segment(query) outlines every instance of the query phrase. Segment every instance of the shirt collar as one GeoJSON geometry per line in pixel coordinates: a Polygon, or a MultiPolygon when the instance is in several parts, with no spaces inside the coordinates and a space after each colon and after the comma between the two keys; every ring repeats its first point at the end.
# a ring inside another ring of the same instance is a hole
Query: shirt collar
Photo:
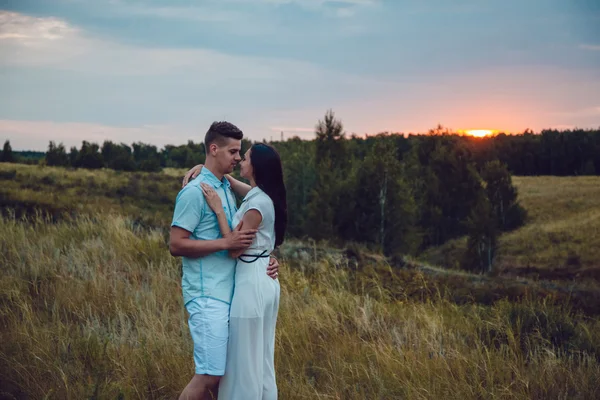
{"type": "Polygon", "coordinates": [[[222,179],[223,180],[218,180],[216,176],[207,168],[203,167],[200,174],[201,175],[210,183],[214,186],[212,187],[218,188],[224,185],[228,188],[232,187],[231,186],[229,181],[224,175],[222,179]]]}

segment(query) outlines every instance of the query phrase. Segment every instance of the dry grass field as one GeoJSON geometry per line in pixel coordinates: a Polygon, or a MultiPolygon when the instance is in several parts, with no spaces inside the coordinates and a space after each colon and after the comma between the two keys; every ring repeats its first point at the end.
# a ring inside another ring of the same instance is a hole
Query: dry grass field
{"type": "MultiPolygon", "coordinates": [[[[120,174],[110,171],[90,172],[0,164],[0,199],[3,210],[0,225],[0,399],[173,399],[193,374],[192,348],[181,298],[179,259],[169,256],[166,231],[179,182],[177,170],[171,174],[120,174]]],[[[600,320],[597,314],[587,313],[549,292],[540,297],[528,285],[522,296],[503,295],[515,290],[506,287],[507,276],[485,277],[439,270],[440,280],[418,268],[401,267],[378,255],[361,254],[361,248],[333,249],[292,240],[282,247],[282,299],[277,327],[276,365],[280,399],[600,399],[600,320]]],[[[594,224],[586,222],[598,215],[598,187],[593,180],[574,178],[515,178],[531,220],[527,226],[502,238],[503,251],[500,260],[509,264],[507,253],[525,267],[527,261],[539,268],[556,268],[544,261],[555,259],[534,242],[529,244],[535,251],[527,254],[525,240],[551,241],[551,232],[571,232],[560,251],[578,251],[581,269],[594,268],[594,224]]]]}
{"type": "Polygon", "coordinates": [[[514,179],[522,204],[528,211],[530,219],[524,227],[503,237],[501,241],[501,249],[498,263],[500,268],[518,268],[519,272],[533,274],[546,269],[546,277],[554,279],[594,279],[600,282],[600,177],[518,177],[514,179]]]}

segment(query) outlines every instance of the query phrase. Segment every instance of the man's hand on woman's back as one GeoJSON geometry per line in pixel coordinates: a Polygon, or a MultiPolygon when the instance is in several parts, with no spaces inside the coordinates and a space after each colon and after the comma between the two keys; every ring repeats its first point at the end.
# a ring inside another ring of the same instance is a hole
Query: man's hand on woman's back
{"type": "Polygon", "coordinates": [[[225,237],[228,242],[228,250],[239,250],[248,248],[252,243],[257,233],[257,229],[246,229],[242,230],[243,222],[242,220],[235,229],[225,237]]]}

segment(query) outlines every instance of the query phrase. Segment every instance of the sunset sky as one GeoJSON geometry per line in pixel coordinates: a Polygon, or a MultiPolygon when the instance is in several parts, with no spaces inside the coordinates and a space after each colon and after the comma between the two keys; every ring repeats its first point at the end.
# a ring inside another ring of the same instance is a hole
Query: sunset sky
{"type": "Polygon", "coordinates": [[[439,124],[455,129],[488,129],[518,132],[528,128],[600,127],[600,1],[596,0],[414,0],[208,0],[204,1],[84,0],[0,0],[0,140],[10,139],[13,149],[45,150],[50,140],[80,147],[82,140],[153,143],[158,146],[201,141],[211,121],[227,119],[240,127],[251,140],[279,138],[282,129],[288,137],[312,138],[315,124],[330,107],[343,122],[347,133],[422,132],[439,124]]]}

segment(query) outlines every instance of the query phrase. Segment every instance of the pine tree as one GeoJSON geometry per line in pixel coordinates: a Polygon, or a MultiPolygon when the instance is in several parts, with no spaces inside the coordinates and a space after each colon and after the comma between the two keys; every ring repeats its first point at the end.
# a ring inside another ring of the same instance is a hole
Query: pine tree
{"type": "Polygon", "coordinates": [[[73,146],[73,147],[70,148],[69,156],[69,160],[70,166],[75,168],[79,167],[78,162],[79,152],[77,148],[73,146]]]}
{"type": "Polygon", "coordinates": [[[356,171],[356,177],[353,183],[354,191],[351,196],[352,202],[346,216],[346,239],[361,242],[374,243],[387,254],[402,253],[412,253],[418,246],[416,231],[417,209],[411,190],[404,177],[402,164],[397,160],[395,143],[384,135],[380,135],[372,148],[367,154],[364,160],[356,171]],[[347,237],[350,232],[353,237],[347,237]]]}
{"type": "Polygon", "coordinates": [[[489,200],[492,214],[498,227],[502,231],[506,231],[514,229],[522,225],[526,217],[526,212],[517,201],[517,191],[512,182],[511,176],[506,166],[497,160],[486,163],[481,173],[482,178],[485,182],[485,189],[487,197],[489,200]]]}
{"type": "Polygon", "coordinates": [[[316,177],[315,162],[314,163],[315,153],[311,142],[304,143],[299,139],[293,139],[287,142],[288,146],[294,146],[293,151],[283,152],[286,150],[279,150],[283,161],[285,183],[287,194],[288,210],[295,210],[288,215],[288,229],[291,235],[299,237],[303,236],[313,230],[312,229],[304,230],[309,227],[307,221],[307,217],[309,201],[309,195],[314,189],[316,177]]]}
{"type": "Polygon", "coordinates": [[[81,149],[78,153],[76,162],[76,166],[89,169],[98,169],[103,167],[103,161],[101,153],[99,152],[99,148],[98,144],[94,143],[90,143],[83,140],[81,149]]]}
{"type": "Polygon", "coordinates": [[[305,232],[316,239],[331,239],[335,237],[335,217],[339,202],[339,182],[344,175],[344,168],[346,164],[345,143],[342,123],[335,118],[334,114],[331,110],[326,113],[324,121],[319,121],[316,127],[316,150],[315,154],[316,176],[315,186],[311,193],[308,209],[308,217],[305,232]]]}
{"type": "Polygon", "coordinates": [[[46,160],[46,164],[49,166],[69,166],[69,158],[67,154],[63,144],[61,143],[57,146],[52,140],[49,143],[48,149],[45,156],[46,160]]]}
{"type": "Polygon", "coordinates": [[[115,144],[110,141],[104,141],[101,152],[105,167],[122,171],[131,171],[135,170],[135,162],[134,162],[131,148],[125,144],[115,144]]]}
{"type": "Polygon", "coordinates": [[[490,202],[483,189],[477,197],[477,201],[471,212],[467,222],[468,235],[467,244],[467,248],[463,260],[463,267],[468,270],[481,273],[486,273],[492,271],[493,263],[497,248],[497,236],[498,234],[496,221],[493,214],[490,202]]]}
{"type": "Polygon", "coordinates": [[[583,175],[596,175],[596,171],[595,167],[594,162],[592,159],[588,159],[585,164],[583,170],[583,175]]]}
{"type": "Polygon", "coordinates": [[[133,144],[133,157],[136,164],[136,169],[138,170],[150,172],[157,172],[161,170],[160,157],[156,146],[146,144],[139,142],[133,144]]]}
{"type": "Polygon", "coordinates": [[[420,210],[420,225],[423,230],[423,246],[434,246],[439,245],[452,238],[460,236],[466,233],[466,228],[464,224],[476,200],[476,196],[481,186],[481,178],[477,172],[468,149],[456,138],[443,133],[416,139],[416,145],[407,158],[407,163],[409,167],[408,177],[415,194],[420,210]]]}
{"type": "Polygon", "coordinates": [[[11,146],[9,140],[6,140],[4,144],[2,152],[0,155],[0,162],[14,162],[14,157],[11,146]]]}

